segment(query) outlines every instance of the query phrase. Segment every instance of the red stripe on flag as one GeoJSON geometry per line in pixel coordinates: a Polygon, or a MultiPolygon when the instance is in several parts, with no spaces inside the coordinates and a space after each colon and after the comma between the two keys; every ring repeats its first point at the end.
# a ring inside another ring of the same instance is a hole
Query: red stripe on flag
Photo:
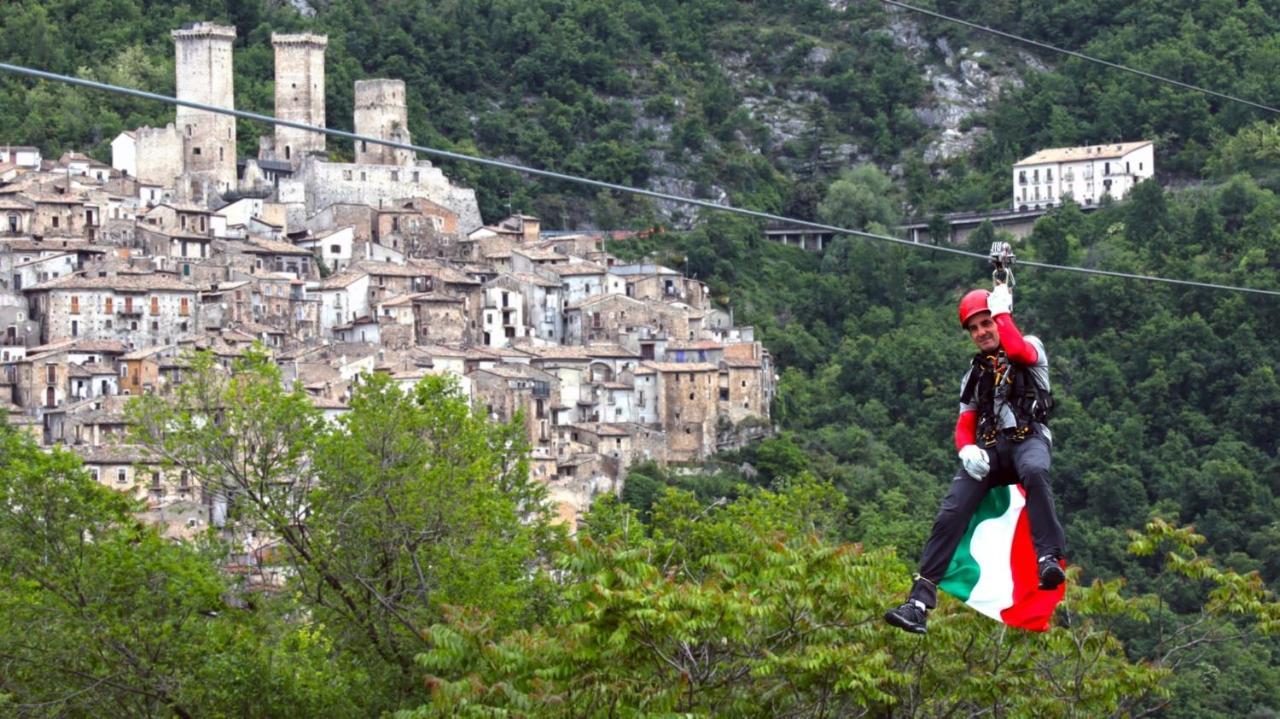
{"type": "MultiPolygon", "coordinates": [[[[1052,591],[1039,590],[1038,560],[1032,539],[1027,509],[1024,505],[1018,519],[1011,548],[1010,560],[1014,586],[1013,591],[1013,604],[1001,612],[1001,620],[1008,625],[1035,631],[1046,631],[1049,627],[1055,608],[1065,595],[1065,583],[1052,591]]],[[[1015,486],[1016,490],[1025,495],[1025,490],[1020,486],[1015,486]]],[[[1060,560],[1061,565],[1065,568],[1065,562],[1060,560]]]]}

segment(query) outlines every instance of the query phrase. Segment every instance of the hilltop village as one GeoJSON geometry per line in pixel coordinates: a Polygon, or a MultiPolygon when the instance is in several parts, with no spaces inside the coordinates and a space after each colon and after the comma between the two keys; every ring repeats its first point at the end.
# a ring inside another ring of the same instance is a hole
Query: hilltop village
{"type": "MultiPolygon", "coordinates": [[[[608,252],[608,242],[626,241],[627,233],[544,232],[535,216],[515,215],[490,226],[482,223],[474,191],[457,185],[409,150],[357,142],[354,162],[330,161],[323,134],[279,126],[260,141],[258,157],[237,158],[236,125],[230,116],[179,106],[173,123],[161,128],[141,127],[113,139],[111,166],[72,151],[49,160],[35,147],[0,146],[0,412],[44,443],[74,449],[100,483],[138,496],[172,536],[190,535],[223,521],[214,500],[181,473],[169,472],[128,442],[124,406],[132,395],[167,392],[183,380],[192,351],[209,351],[226,368],[257,343],[334,422],[346,411],[353,385],[366,373],[384,373],[408,387],[430,374],[452,376],[463,393],[498,422],[524,417],[534,479],[545,483],[562,519],[571,523],[601,492],[617,492],[632,462],[695,463],[767,433],[776,377],[770,357],[748,327],[736,327],[729,311],[712,303],[705,284],[661,265],[622,262],[608,252]]],[[[174,30],[178,99],[232,108],[232,28],[202,23],[174,30]]],[[[324,36],[274,34],[276,117],[324,126],[324,36]]],[[[355,133],[408,144],[405,84],[391,78],[355,82],[355,133]]]]}

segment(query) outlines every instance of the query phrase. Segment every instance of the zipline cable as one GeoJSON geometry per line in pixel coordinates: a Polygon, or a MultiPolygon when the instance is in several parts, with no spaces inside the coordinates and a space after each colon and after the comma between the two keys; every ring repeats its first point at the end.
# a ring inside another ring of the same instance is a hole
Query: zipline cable
{"type": "Polygon", "coordinates": [[[1218,91],[1198,86],[1075,51],[1059,47],[949,15],[905,3],[898,0],[879,0],[884,4],[949,22],[1053,52],[1062,54],[1178,87],[1249,106],[1258,109],[1273,113],[1280,114],[1280,108],[1267,105],[1218,91]]]}
{"type": "MultiPolygon", "coordinates": [[[[988,260],[988,255],[940,245],[923,244],[900,238],[720,204],[705,200],[690,198],[511,163],[505,161],[383,139],[330,128],[281,119],[268,115],[210,105],[149,92],[1,62],[0,71],[201,110],[264,123],[324,134],[360,142],[369,142],[394,148],[414,151],[440,158],[483,165],[573,183],[775,222],[820,230],[979,259],[988,260]]],[[[1228,285],[1021,260],[1020,265],[1040,268],[1212,289],[1275,296],[1280,296],[1280,291],[1228,285]]]]}

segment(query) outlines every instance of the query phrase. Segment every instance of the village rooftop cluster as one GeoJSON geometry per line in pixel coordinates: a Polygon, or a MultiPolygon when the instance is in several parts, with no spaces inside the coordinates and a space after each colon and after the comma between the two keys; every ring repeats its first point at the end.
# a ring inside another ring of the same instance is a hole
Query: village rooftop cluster
{"type": "MultiPolygon", "coordinates": [[[[534,479],[545,483],[561,517],[571,524],[599,493],[617,491],[628,467],[638,461],[693,463],[767,433],[776,378],[771,359],[748,327],[735,327],[730,312],[712,303],[705,285],[663,265],[621,262],[608,252],[608,242],[625,241],[629,233],[543,232],[537,218],[517,214],[489,227],[481,222],[474,191],[454,184],[437,168],[404,150],[359,142],[353,163],[330,162],[322,134],[281,128],[262,140],[257,158],[236,158],[235,124],[226,116],[178,107],[173,125],[125,132],[114,140],[112,166],[71,151],[52,161],[34,147],[0,146],[0,409],[47,446],[61,445],[76,451],[99,482],[144,499],[150,516],[174,536],[189,536],[224,520],[211,494],[127,444],[124,405],[132,395],[168,392],[184,379],[189,351],[209,350],[225,367],[257,342],[330,419],[345,413],[354,383],[365,373],[385,373],[407,388],[430,374],[451,376],[475,405],[502,422],[523,413],[534,479]]],[[[178,98],[231,107],[233,28],[203,23],[174,30],[178,98]]],[[[324,125],[324,36],[274,35],[276,115],[324,125]]],[[[380,79],[356,82],[356,132],[407,143],[404,83],[380,79]]]]}

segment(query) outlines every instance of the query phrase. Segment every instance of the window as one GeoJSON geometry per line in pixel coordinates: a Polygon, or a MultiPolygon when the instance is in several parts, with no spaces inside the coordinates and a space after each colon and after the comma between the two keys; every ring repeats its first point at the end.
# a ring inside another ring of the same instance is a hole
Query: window
{"type": "Polygon", "coordinates": [[[360,173],[361,181],[362,182],[368,181],[367,180],[367,173],[363,171],[360,173]]]}
{"type": "Polygon", "coordinates": [[[420,181],[420,172],[416,171],[415,170],[412,174],[412,180],[415,184],[416,183],[420,181]]]}
{"type": "Polygon", "coordinates": [[[71,326],[70,333],[72,337],[78,336],[78,320],[71,320],[71,326]]]}
{"type": "Polygon", "coordinates": [[[60,218],[56,216],[55,216],[53,217],[52,218],[52,227],[56,228],[59,227],[60,218]]]}
{"type": "Polygon", "coordinates": [[[159,300],[158,296],[153,295],[150,299],[150,315],[157,315],[160,313],[159,304],[159,300]]]}
{"type": "Polygon", "coordinates": [[[391,181],[395,182],[399,182],[399,175],[398,171],[393,170],[390,174],[391,177],[391,181]]]}
{"type": "Polygon", "coordinates": [[[70,299],[70,314],[79,314],[80,310],[79,303],[79,299],[78,295],[73,295],[70,299]]]}
{"type": "Polygon", "coordinates": [[[341,249],[340,245],[335,244],[330,246],[330,254],[337,255],[341,254],[341,249]]]}
{"type": "Polygon", "coordinates": [[[46,364],[46,379],[48,384],[52,384],[56,383],[57,372],[57,364],[46,364]]]}
{"type": "Polygon", "coordinates": [[[180,300],[180,305],[179,312],[180,316],[188,316],[190,312],[189,303],[189,299],[183,296],[180,300]]]}
{"type": "Polygon", "coordinates": [[[202,153],[201,148],[197,147],[196,147],[194,148],[193,149],[193,155],[200,156],[202,153]]]}
{"type": "Polygon", "coordinates": [[[113,313],[114,301],[112,297],[107,297],[104,301],[104,312],[108,314],[113,313]]]}
{"type": "Polygon", "coordinates": [[[343,180],[348,181],[352,180],[352,170],[343,170],[343,180]]]}
{"type": "Polygon", "coordinates": [[[120,367],[120,374],[121,378],[128,378],[128,365],[123,363],[120,367]]]}
{"type": "Polygon", "coordinates": [[[117,483],[122,484],[127,483],[127,474],[125,468],[118,468],[117,471],[117,483]]]}

